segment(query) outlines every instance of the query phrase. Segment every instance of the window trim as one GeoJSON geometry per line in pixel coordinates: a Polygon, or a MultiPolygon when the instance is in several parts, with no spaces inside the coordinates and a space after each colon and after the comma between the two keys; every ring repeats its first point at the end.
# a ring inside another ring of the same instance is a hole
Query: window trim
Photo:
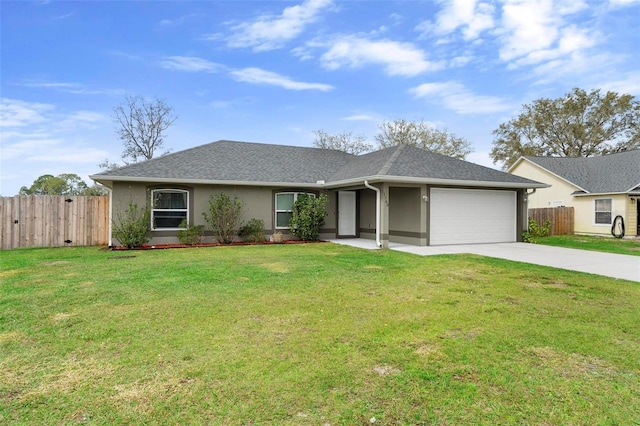
{"type": "Polygon", "coordinates": [[[152,231],[174,231],[184,229],[179,227],[165,228],[158,228],[154,227],[154,220],[156,211],[180,212],[185,212],[185,217],[188,223],[190,223],[189,215],[189,209],[190,195],[188,190],[177,188],[157,188],[151,190],[151,194],[150,225],[152,231]],[[154,195],[158,192],[181,193],[186,193],[186,209],[157,209],[153,207],[154,199],[154,195]]]}
{"type": "Polygon", "coordinates": [[[595,198],[594,201],[594,226],[611,226],[613,222],[613,198],[595,198]],[[606,201],[607,199],[610,203],[609,210],[597,210],[597,201],[606,201]],[[597,221],[598,213],[609,213],[610,217],[608,223],[599,222],[597,221]]]}
{"type": "Polygon", "coordinates": [[[284,227],[282,226],[278,226],[278,213],[292,213],[294,210],[278,210],[278,195],[286,195],[293,194],[294,198],[292,206],[297,200],[299,195],[303,194],[312,196],[313,198],[318,197],[315,193],[303,191],[279,191],[274,194],[274,228],[278,230],[287,230],[292,229],[288,226],[284,227]]]}

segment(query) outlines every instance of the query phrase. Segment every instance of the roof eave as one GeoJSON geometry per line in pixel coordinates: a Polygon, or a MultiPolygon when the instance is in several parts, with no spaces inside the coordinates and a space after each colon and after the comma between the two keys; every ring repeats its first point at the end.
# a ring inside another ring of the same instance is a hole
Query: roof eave
{"type": "Polygon", "coordinates": [[[442,179],[379,175],[360,177],[338,181],[309,183],[310,182],[273,182],[251,181],[217,180],[137,177],[90,175],[91,180],[108,185],[114,182],[140,182],[164,184],[191,184],[214,185],[251,186],[284,187],[319,189],[330,189],[361,184],[366,180],[372,183],[384,182],[434,185],[480,187],[509,188],[517,189],[544,188],[551,187],[547,184],[534,182],[528,183],[450,179],[442,179]]]}
{"type": "Polygon", "coordinates": [[[401,183],[420,184],[454,186],[481,187],[506,188],[520,189],[539,188],[547,188],[551,186],[543,183],[525,183],[507,182],[485,181],[450,179],[423,178],[399,176],[373,175],[375,176],[361,177],[338,181],[328,182],[323,186],[328,189],[359,184],[366,180],[370,183],[388,182],[393,183],[401,183]]]}
{"type": "Polygon", "coordinates": [[[88,176],[93,180],[100,183],[109,182],[138,182],[172,184],[228,185],[235,186],[254,186],[285,187],[308,188],[314,188],[318,189],[324,187],[323,183],[295,182],[274,182],[252,181],[222,180],[192,179],[159,178],[143,177],[113,176],[95,175],[88,176]]]}
{"type": "Polygon", "coordinates": [[[628,190],[630,191],[616,192],[610,192],[592,193],[588,193],[570,194],[577,197],[598,196],[624,195],[631,195],[635,196],[640,195],[640,191],[636,191],[628,190]]]}

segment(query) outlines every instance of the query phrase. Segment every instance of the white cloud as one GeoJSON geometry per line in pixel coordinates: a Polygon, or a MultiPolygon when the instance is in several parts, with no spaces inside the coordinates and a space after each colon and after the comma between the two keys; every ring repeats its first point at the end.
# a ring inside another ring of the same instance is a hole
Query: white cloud
{"type": "Polygon", "coordinates": [[[609,4],[614,7],[623,7],[636,4],[640,4],[640,0],[609,0],[609,4]]]}
{"type": "Polygon", "coordinates": [[[25,158],[26,161],[49,162],[60,162],[76,164],[97,164],[107,158],[110,153],[106,150],[89,147],[81,147],[77,146],[71,151],[64,147],[48,148],[44,154],[42,151],[29,151],[35,154],[29,155],[25,158]]]}
{"type": "Polygon", "coordinates": [[[233,71],[229,74],[238,81],[254,84],[262,84],[278,86],[290,90],[312,90],[329,91],[333,89],[333,86],[326,84],[301,82],[292,80],[288,77],[280,75],[279,74],[253,67],[250,67],[239,70],[233,71]]]}
{"type": "Polygon", "coordinates": [[[198,14],[187,14],[189,15],[185,15],[172,19],[164,19],[159,22],[158,25],[162,27],[174,27],[178,26],[183,25],[188,22],[199,16],[198,14]]]}
{"type": "Polygon", "coordinates": [[[349,121],[376,121],[379,119],[378,118],[372,115],[366,114],[354,114],[354,115],[343,117],[342,120],[349,121]]]}
{"type": "Polygon", "coordinates": [[[582,1],[566,0],[507,0],[503,6],[501,27],[497,32],[501,44],[499,55],[501,60],[508,62],[520,59],[527,63],[536,63],[577,50],[593,46],[598,35],[585,28],[581,28],[569,22],[569,16],[582,11],[586,6],[582,1]]]}
{"type": "Polygon", "coordinates": [[[0,184],[0,191],[4,195],[16,194],[21,186],[31,184],[35,178],[44,174],[75,173],[81,176],[96,171],[98,163],[113,154],[98,144],[108,142],[109,138],[103,135],[112,133],[111,123],[108,116],[100,112],[84,110],[65,110],[55,105],[3,98],[0,103],[0,122],[2,126],[0,150],[0,169],[2,173],[0,184]]]}
{"type": "Polygon", "coordinates": [[[322,64],[326,69],[335,70],[343,67],[358,68],[368,64],[377,64],[383,66],[388,75],[415,76],[426,72],[439,70],[443,67],[442,63],[427,60],[425,52],[410,43],[406,43],[387,40],[374,41],[360,36],[346,36],[337,38],[332,42],[324,44],[328,49],[320,58],[322,64]]]}
{"type": "Polygon", "coordinates": [[[169,56],[162,59],[161,66],[166,69],[193,72],[217,72],[224,68],[224,66],[198,57],[186,56],[169,56]]]}
{"type": "Polygon", "coordinates": [[[286,42],[295,38],[302,33],[307,25],[316,21],[321,11],[333,5],[332,0],[306,0],[302,4],[285,8],[279,16],[261,16],[254,21],[241,23],[232,27],[233,33],[227,40],[228,47],[250,47],[257,51],[263,51],[276,49],[282,47],[286,42]]]}
{"type": "Polygon", "coordinates": [[[452,0],[444,3],[444,7],[437,15],[436,22],[424,21],[417,26],[416,30],[427,34],[432,33],[438,36],[448,35],[460,29],[465,40],[472,40],[477,38],[482,32],[493,28],[495,24],[494,19],[495,8],[492,3],[476,0],[452,0]]]}
{"type": "Polygon", "coordinates": [[[0,127],[21,127],[36,123],[40,123],[46,121],[44,114],[53,109],[53,106],[40,103],[27,102],[19,100],[4,98],[0,99],[0,127]]]}
{"type": "Polygon", "coordinates": [[[82,83],[64,82],[57,82],[38,80],[26,80],[16,84],[23,87],[55,90],[61,92],[80,95],[95,95],[118,96],[126,95],[126,91],[122,89],[115,89],[93,88],[89,87],[82,83]]]}
{"type": "Polygon", "coordinates": [[[629,74],[620,79],[616,79],[611,81],[605,81],[593,87],[598,87],[602,88],[602,90],[619,92],[617,93],[622,94],[630,94],[640,98],[640,80],[636,74],[631,75],[629,74]]]}
{"type": "Polygon", "coordinates": [[[446,108],[454,111],[460,114],[488,114],[512,110],[513,106],[502,98],[493,96],[477,95],[465,88],[461,83],[455,82],[446,82],[442,83],[425,83],[409,90],[417,98],[428,98],[432,103],[439,102],[446,108]]]}

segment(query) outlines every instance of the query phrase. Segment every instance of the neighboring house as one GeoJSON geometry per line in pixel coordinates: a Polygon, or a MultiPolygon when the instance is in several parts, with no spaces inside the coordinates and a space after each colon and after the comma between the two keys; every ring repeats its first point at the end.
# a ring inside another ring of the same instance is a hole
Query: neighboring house
{"type": "Polygon", "coordinates": [[[514,165],[509,168],[508,173],[549,184],[549,188],[537,189],[535,193],[528,196],[529,208],[541,208],[561,206],[569,206],[574,208],[574,233],[610,235],[612,224],[616,216],[623,216],[627,236],[640,236],[640,150],[633,150],[603,156],[583,158],[549,157],[521,157],[514,165]]]}
{"type": "Polygon", "coordinates": [[[386,247],[390,241],[424,246],[429,245],[519,241],[526,222],[526,190],[546,185],[499,171],[413,147],[402,145],[358,156],[334,150],[228,141],[218,141],[91,176],[94,180],[111,188],[112,218],[126,208],[129,202],[151,206],[152,244],[177,243],[178,224],[184,219],[194,224],[206,224],[201,214],[207,210],[210,196],[221,191],[237,197],[244,203],[242,218],[245,222],[253,218],[264,220],[266,236],[280,230],[288,237],[288,224],[293,203],[301,193],[327,193],[329,201],[325,226],[321,231],[321,238],[357,237],[375,239],[379,246],[386,247]]]}

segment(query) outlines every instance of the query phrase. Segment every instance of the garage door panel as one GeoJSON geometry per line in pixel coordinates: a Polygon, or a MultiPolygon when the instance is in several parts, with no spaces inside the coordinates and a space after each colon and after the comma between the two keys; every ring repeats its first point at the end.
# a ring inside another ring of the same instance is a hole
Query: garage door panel
{"type": "Polygon", "coordinates": [[[511,191],[460,189],[431,188],[430,201],[430,245],[459,244],[501,242],[516,242],[516,193],[511,191]]]}

